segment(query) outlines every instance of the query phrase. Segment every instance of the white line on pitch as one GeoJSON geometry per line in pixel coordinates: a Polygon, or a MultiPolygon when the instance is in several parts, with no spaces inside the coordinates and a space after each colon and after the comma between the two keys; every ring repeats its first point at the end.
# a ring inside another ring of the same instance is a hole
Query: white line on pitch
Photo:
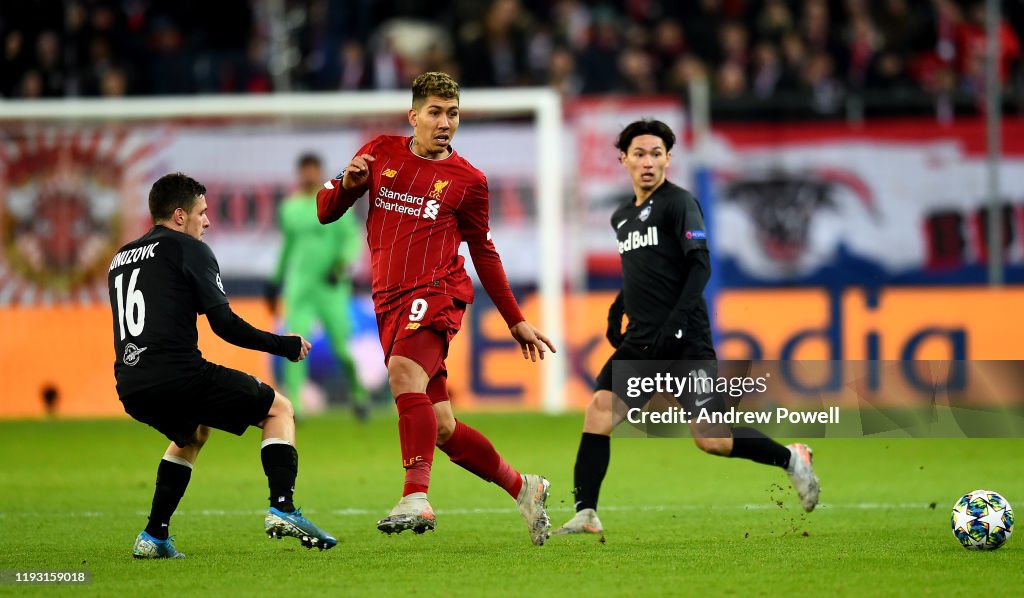
{"type": "MultiPolygon", "coordinates": [[[[773,503],[768,504],[758,503],[730,506],[712,506],[689,503],[676,505],[636,505],[632,506],[620,505],[603,506],[599,509],[604,512],[652,511],[739,510],[773,510],[781,508],[773,503]]],[[[28,516],[76,518],[90,518],[113,517],[129,515],[140,516],[148,515],[147,511],[138,510],[131,512],[113,512],[91,511],[69,512],[0,512],[0,518],[28,516]]],[[[817,506],[820,510],[838,509],[867,510],[904,509],[925,509],[934,508],[928,503],[906,503],[857,502],[855,503],[823,503],[817,506]]],[[[266,514],[266,510],[246,509],[227,510],[217,509],[180,510],[175,516],[253,516],[266,514]]],[[[434,509],[438,515],[484,515],[514,512],[514,507],[507,508],[448,508],[434,509]]],[[[307,514],[325,513],[341,516],[361,516],[380,515],[386,509],[351,508],[324,510],[306,509],[307,514]]],[[[549,507],[549,511],[571,512],[571,507],[565,506],[549,507]]]]}

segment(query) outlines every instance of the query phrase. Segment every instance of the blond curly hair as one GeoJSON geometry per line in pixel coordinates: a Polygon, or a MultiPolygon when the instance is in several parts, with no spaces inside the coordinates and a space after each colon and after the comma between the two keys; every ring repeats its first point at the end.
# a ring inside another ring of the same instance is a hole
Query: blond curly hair
{"type": "Polygon", "coordinates": [[[438,72],[427,72],[417,76],[412,85],[412,99],[413,107],[418,109],[428,97],[433,96],[445,99],[459,99],[460,89],[459,85],[448,73],[438,72]]]}

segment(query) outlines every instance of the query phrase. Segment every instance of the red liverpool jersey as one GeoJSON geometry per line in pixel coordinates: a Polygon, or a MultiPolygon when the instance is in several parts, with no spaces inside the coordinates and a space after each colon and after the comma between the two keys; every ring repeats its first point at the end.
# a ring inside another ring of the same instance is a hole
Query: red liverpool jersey
{"type": "Polygon", "coordinates": [[[461,242],[466,242],[482,283],[510,327],[523,320],[490,237],[488,184],[485,175],[454,151],[445,158],[434,160],[419,156],[410,149],[411,137],[381,135],[363,146],[355,155],[370,154],[376,159],[369,164],[370,175],[366,186],[345,191],[339,178],[326,183],[317,196],[318,216],[323,224],[336,220],[368,190],[367,240],[371,258],[373,299],[377,313],[383,312],[411,292],[421,289],[444,293],[468,303],[473,301],[473,284],[464,267],[464,260],[458,253],[461,242]]]}

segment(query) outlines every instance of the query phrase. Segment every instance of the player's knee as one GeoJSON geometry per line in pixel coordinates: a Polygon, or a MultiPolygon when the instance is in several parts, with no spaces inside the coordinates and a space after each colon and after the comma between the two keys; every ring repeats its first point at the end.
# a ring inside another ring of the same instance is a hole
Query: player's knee
{"type": "Polygon", "coordinates": [[[612,410],[610,397],[605,396],[604,393],[595,393],[585,412],[584,431],[589,433],[604,434],[610,434],[612,430],[612,410]]]}
{"type": "Polygon", "coordinates": [[[436,446],[443,446],[450,438],[455,431],[456,423],[453,417],[452,419],[439,418],[437,421],[437,437],[436,446]]]}
{"type": "Polygon", "coordinates": [[[279,417],[293,419],[294,417],[294,411],[293,406],[290,400],[281,394],[277,394],[267,416],[274,417],[279,417]]]}
{"type": "Polygon", "coordinates": [[[202,425],[197,428],[192,437],[189,441],[189,445],[199,449],[203,447],[209,438],[210,434],[210,428],[202,425]]]}
{"type": "Polygon", "coordinates": [[[719,456],[729,456],[732,446],[732,438],[715,438],[695,437],[694,441],[699,449],[706,453],[719,456]]]}

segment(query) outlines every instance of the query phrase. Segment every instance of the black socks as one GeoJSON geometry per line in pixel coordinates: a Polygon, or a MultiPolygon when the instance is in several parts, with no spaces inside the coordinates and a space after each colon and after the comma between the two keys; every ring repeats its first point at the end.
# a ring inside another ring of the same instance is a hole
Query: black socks
{"type": "Polygon", "coordinates": [[[148,523],[145,530],[148,534],[157,539],[165,541],[168,537],[169,521],[177,507],[188,485],[192,471],[191,466],[184,465],[184,460],[177,462],[170,461],[165,458],[161,460],[158,467],[155,491],[148,523]]]}
{"type": "Polygon", "coordinates": [[[574,483],[575,507],[577,512],[587,508],[596,509],[600,488],[608,468],[610,457],[610,437],[605,435],[588,433],[584,432],[582,435],[574,469],[574,483]]]}
{"type": "Polygon", "coordinates": [[[261,458],[264,470],[267,477],[270,491],[270,506],[284,512],[293,512],[295,508],[292,502],[295,482],[297,475],[297,464],[298,458],[296,449],[292,445],[277,439],[267,439],[263,444],[261,451],[261,458]]]}
{"type": "Polygon", "coordinates": [[[747,427],[733,428],[733,447],[729,457],[747,459],[758,463],[777,466],[785,469],[789,467],[791,453],[788,448],[780,444],[756,429],[747,427]]]}

